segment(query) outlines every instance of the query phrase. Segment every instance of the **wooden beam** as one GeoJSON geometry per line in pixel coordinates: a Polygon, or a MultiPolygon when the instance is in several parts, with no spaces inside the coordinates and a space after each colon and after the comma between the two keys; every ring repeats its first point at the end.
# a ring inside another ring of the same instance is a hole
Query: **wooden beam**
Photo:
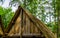
{"type": "Polygon", "coordinates": [[[27,24],[26,20],[26,16],[24,12],[23,10],[23,17],[24,15],[23,20],[24,27],[22,28],[24,28],[24,32],[22,33],[26,33],[26,22],[27,24]]]}
{"type": "MultiPolygon", "coordinates": [[[[26,34],[21,37],[23,38],[45,38],[44,36],[40,36],[39,34],[34,35],[36,34],[30,34],[28,35],[26,34]]],[[[17,37],[17,35],[15,36],[6,36],[2,38],[20,38],[19,34],[17,37]]]]}
{"type": "Polygon", "coordinates": [[[5,34],[4,31],[4,27],[2,21],[1,14],[0,17],[0,24],[3,32],[3,36],[5,34]]]}
{"type": "Polygon", "coordinates": [[[20,38],[22,38],[23,30],[22,31],[23,27],[23,10],[21,8],[21,31],[20,38]]]}
{"type": "Polygon", "coordinates": [[[11,29],[15,23],[16,20],[20,14],[21,8],[19,7],[14,16],[6,29],[5,28],[5,33],[9,33],[11,29]]]}

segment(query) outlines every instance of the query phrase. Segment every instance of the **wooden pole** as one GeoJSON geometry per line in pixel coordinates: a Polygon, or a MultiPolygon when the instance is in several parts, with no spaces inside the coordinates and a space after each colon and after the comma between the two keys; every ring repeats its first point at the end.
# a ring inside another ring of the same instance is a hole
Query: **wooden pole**
{"type": "Polygon", "coordinates": [[[22,37],[23,29],[22,31],[23,27],[23,10],[21,8],[21,31],[20,38],[22,38],[22,37]]]}
{"type": "Polygon", "coordinates": [[[0,23],[3,33],[3,35],[5,35],[4,28],[2,21],[1,14],[0,16],[0,23]]]}

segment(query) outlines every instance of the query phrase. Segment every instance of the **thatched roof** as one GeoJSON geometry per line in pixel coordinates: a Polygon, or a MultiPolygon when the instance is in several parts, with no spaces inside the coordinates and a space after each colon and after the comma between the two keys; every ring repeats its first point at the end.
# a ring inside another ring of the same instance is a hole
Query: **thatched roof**
{"type": "Polygon", "coordinates": [[[49,29],[48,28],[45,24],[35,17],[28,11],[25,9],[19,6],[14,16],[9,24],[9,25],[5,32],[8,33],[9,33],[12,27],[15,23],[19,15],[23,12],[28,16],[30,20],[34,23],[39,30],[44,34],[46,38],[55,38],[55,37],[51,30],[49,29]],[[21,11],[22,11],[22,12],[21,13],[21,11]]]}

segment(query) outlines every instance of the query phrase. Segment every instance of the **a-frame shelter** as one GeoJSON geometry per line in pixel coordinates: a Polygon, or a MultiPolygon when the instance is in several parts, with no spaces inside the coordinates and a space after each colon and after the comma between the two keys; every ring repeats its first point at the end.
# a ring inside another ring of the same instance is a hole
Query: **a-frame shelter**
{"type": "Polygon", "coordinates": [[[7,29],[3,32],[7,34],[7,36],[9,36],[13,37],[13,36],[15,37],[19,37],[23,38],[24,37],[28,37],[28,38],[32,36],[34,37],[35,36],[41,38],[55,38],[55,36],[49,28],[48,30],[48,28],[45,24],[35,17],[27,10],[20,6],[19,6],[14,16],[8,26],[8,28],[5,28],[7,29]]]}

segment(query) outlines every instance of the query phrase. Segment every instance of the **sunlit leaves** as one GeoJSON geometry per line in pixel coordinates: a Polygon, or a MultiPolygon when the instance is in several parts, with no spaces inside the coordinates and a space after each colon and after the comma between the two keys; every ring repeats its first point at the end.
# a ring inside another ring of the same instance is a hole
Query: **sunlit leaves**
{"type": "Polygon", "coordinates": [[[4,14],[3,13],[3,9],[0,5],[0,15],[4,14]]]}
{"type": "Polygon", "coordinates": [[[6,29],[8,24],[12,18],[14,14],[15,13],[13,13],[11,8],[6,8],[8,9],[1,7],[0,8],[0,14],[2,17],[3,24],[6,29]]]}

